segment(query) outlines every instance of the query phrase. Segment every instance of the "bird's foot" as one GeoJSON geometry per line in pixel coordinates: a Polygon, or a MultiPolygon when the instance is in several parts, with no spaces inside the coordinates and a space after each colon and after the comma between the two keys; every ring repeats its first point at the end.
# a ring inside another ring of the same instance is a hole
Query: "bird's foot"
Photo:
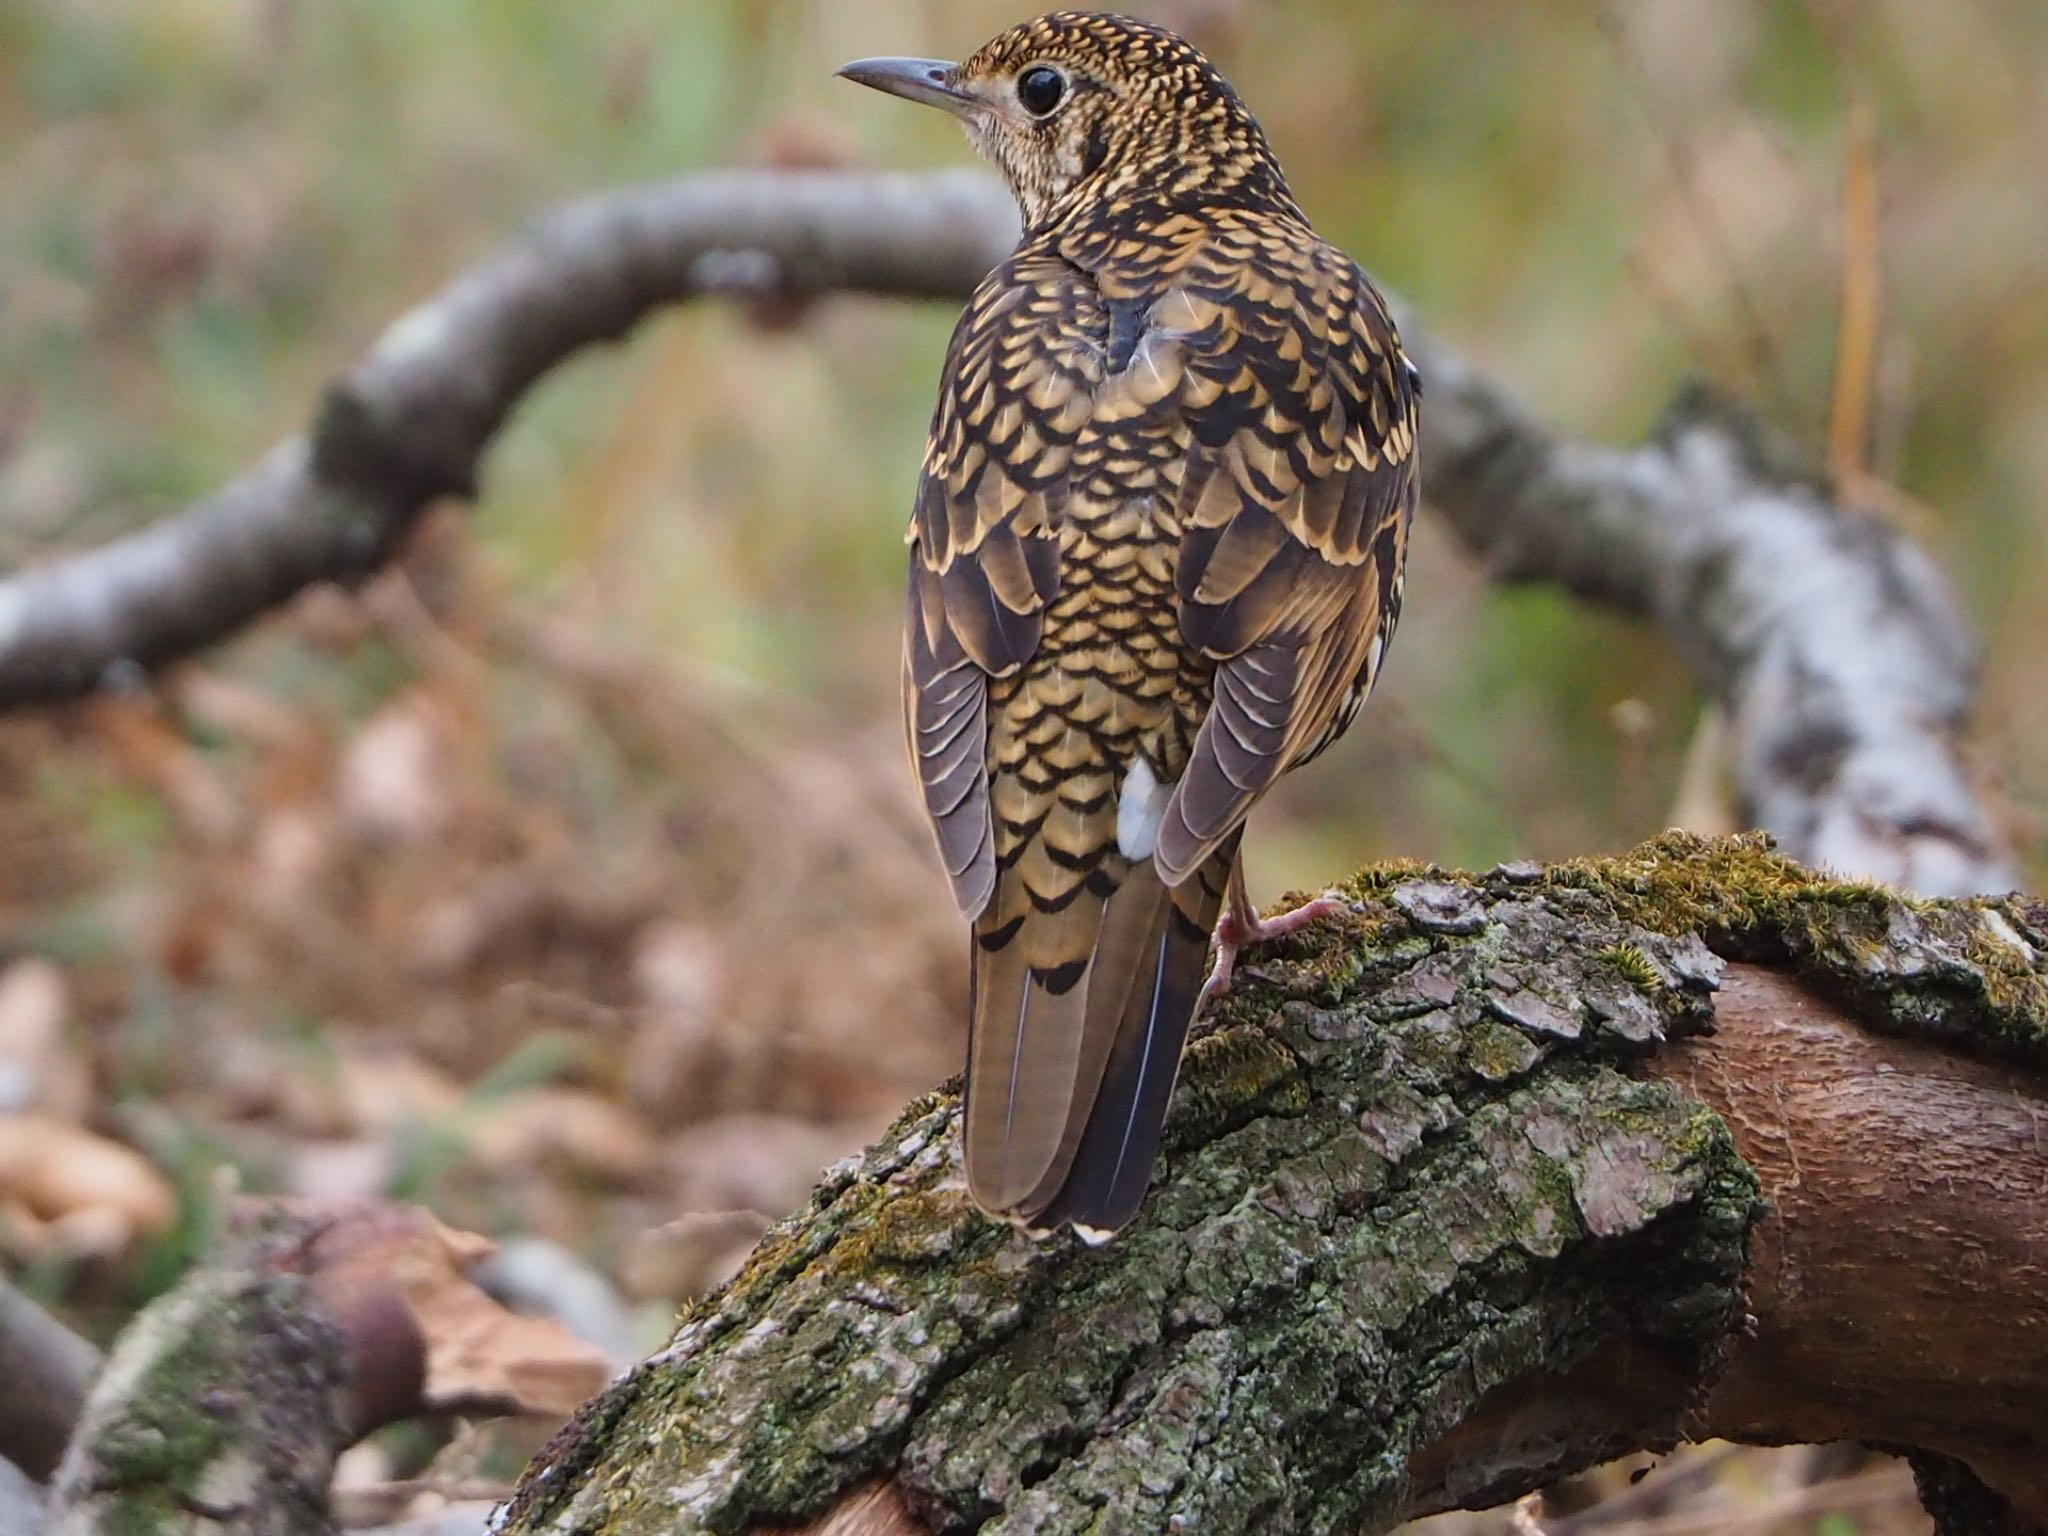
{"type": "Polygon", "coordinates": [[[1212,937],[1217,957],[1200,995],[1198,1009],[1230,989],[1238,956],[1245,949],[1286,936],[1327,917],[1350,910],[1348,903],[1338,897],[1326,895],[1314,899],[1293,910],[1264,919],[1248,908],[1242,911],[1227,902],[1212,937]]]}

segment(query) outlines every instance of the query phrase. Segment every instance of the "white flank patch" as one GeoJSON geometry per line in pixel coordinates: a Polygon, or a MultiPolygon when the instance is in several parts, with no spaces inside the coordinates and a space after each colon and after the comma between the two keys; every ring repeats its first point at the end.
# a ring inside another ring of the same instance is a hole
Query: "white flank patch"
{"type": "Polygon", "coordinates": [[[1119,849],[1127,859],[1137,863],[1151,858],[1156,848],[1165,810],[1174,784],[1160,784],[1143,755],[1133,759],[1119,794],[1117,833],[1119,849]]]}

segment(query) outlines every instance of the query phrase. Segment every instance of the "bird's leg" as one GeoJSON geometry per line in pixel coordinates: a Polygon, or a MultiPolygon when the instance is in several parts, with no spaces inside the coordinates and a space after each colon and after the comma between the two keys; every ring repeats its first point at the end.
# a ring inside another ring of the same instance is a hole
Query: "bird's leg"
{"type": "Polygon", "coordinates": [[[1261,919],[1246,890],[1241,857],[1233,857],[1224,905],[1212,938],[1217,957],[1203,988],[1197,1008],[1229,989],[1238,956],[1243,949],[1289,935],[1323,918],[1348,910],[1346,902],[1334,896],[1320,896],[1291,911],[1261,919]]]}

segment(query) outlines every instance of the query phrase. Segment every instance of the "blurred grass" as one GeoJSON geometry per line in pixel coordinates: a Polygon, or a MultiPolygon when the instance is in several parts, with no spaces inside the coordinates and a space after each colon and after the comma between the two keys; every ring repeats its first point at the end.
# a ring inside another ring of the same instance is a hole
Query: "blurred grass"
{"type": "MultiPolygon", "coordinates": [[[[394,1147],[382,1188],[429,1194],[451,1217],[616,1250],[681,1204],[772,1202],[784,1185],[704,1170],[699,1130],[766,1113],[788,1124],[734,1132],[799,1163],[847,1139],[956,1060],[963,956],[908,796],[895,719],[902,532],[949,313],[833,300],[776,329],[715,305],[668,317],[546,382],[491,458],[479,507],[430,529],[401,574],[353,600],[321,596],[187,673],[164,710],[112,704],[0,727],[0,944],[53,954],[74,976],[72,1031],[112,1123],[193,1188],[216,1126],[248,1177],[290,1184],[295,1148],[358,1136],[394,1147]],[[509,1096],[588,1093],[665,1139],[669,1160],[637,1183],[595,1142],[552,1146],[533,1178],[476,1154],[461,1128],[509,1096]],[[174,1138],[148,1114],[164,1104],[208,1133],[174,1138]],[[308,1032],[338,1041],[332,1060],[308,1065],[308,1032]]],[[[1707,374],[1825,454],[1843,263],[1840,202],[1858,103],[1875,122],[1879,284],[1869,473],[1952,573],[1986,649],[1974,752],[2038,884],[2048,865],[2048,177],[2048,9],[2031,0],[1579,0],[1541,7],[1498,0],[1182,0],[1137,9],[1194,31],[1259,112],[1319,226],[1566,428],[1619,441],[1647,432],[1683,378],[1707,374]]],[[[622,182],[738,163],[953,165],[969,156],[952,126],[831,79],[841,60],[872,52],[960,54],[1018,14],[989,0],[707,0],[653,8],[632,0],[0,0],[0,566],[113,535],[214,487],[305,421],[320,386],[392,318],[558,198],[622,182]]],[[[1493,590],[1435,527],[1423,527],[1388,681],[1350,737],[1262,812],[1251,843],[1254,891],[1319,885],[1363,858],[1400,854],[1466,864],[1621,847],[1669,820],[1700,701],[1659,637],[1546,592],[1493,590]]]]}

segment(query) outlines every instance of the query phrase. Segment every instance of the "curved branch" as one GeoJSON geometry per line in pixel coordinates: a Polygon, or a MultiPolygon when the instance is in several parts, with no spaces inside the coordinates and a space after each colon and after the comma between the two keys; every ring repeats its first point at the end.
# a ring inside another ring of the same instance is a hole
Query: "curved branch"
{"type": "Polygon", "coordinates": [[[474,494],[480,457],[526,393],[550,370],[588,347],[616,339],[660,307],[711,293],[799,295],[863,292],[930,299],[965,294],[1015,240],[1015,209],[999,186],[976,174],[863,176],[727,173],[602,195],[565,206],[392,325],[357,365],[331,385],[310,435],[289,440],[220,492],[110,545],[0,580],[0,709],[53,702],[140,683],[151,670],[221,640],[316,582],[357,580],[377,567],[435,496],[474,494]]]}
{"type": "Polygon", "coordinates": [[[1649,617],[1670,635],[1730,719],[1744,820],[1769,829],[1803,860],[1936,896],[2011,889],[2013,871],[1985,817],[1955,749],[1975,685],[1974,644],[1947,584],[1926,553],[1892,527],[1834,502],[1799,461],[1752,419],[1698,390],[1680,397],[1653,442],[1623,450],[1564,439],[1465,361],[1423,340],[1423,367],[1430,390],[1425,414],[1426,494],[1500,580],[1551,580],[1588,599],[1649,617]]]}
{"type": "MultiPolygon", "coordinates": [[[[354,581],[376,565],[435,495],[473,493],[480,457],[526,391],[553,366],[665,305],[709,293],[962,298],[1016,238],[1009,196],[983,174],[879,175],[761,172],[710,175],[595,197],[566,207],[398,322],[331,391],[310,438],[293,440],[218,495],[109,547],[0,580],[0,709],[62,699],[127,682],[225,636],[318,580],[354,581]]],[[[1839,507],[1730,413],[1686,402],[1657,442],[1627,451],[1570,441],[1539,422],[1511,395],[1408,318],[1403,327],[1428,385],[1424,451],[1428,498],[1503,579],[1557,581],[1583,597],[1647,615],[1669,631],[1733,722],[1744,812],[1807,860],[1937,895],[2009,888],[2012,875],[1960,764],[1955,739],[1972,692],[1971,642],[1944,583],[1925,555],[1892,529],[1839,507]]]]}

